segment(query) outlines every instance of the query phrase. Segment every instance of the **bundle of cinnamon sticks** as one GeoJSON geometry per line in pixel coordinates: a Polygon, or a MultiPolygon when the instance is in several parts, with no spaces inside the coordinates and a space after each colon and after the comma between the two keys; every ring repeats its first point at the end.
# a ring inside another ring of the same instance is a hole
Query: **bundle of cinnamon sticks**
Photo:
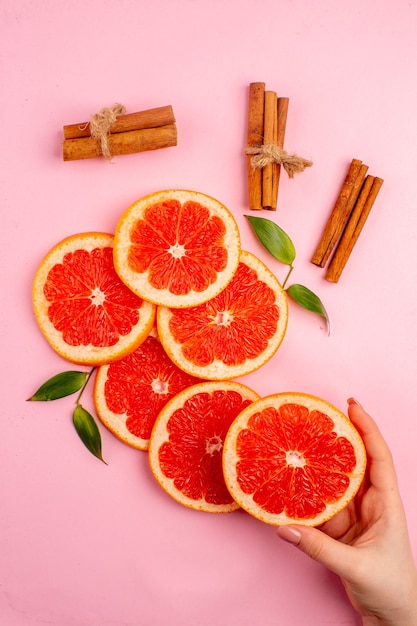
{"type": "Polygon", "coordinates": [[[349,167],[348,171],[322,235],[311,261],[315,265],[324,268],[334,249],[335,250],[328,267],[325,279],[333,283],[338,282],[372,208],[384,180],[367,174],[369,167],[357,159],[353,159],[349,167]]]}
{"type": "Polygon", "coordinates": [[[249,208],[253,210],[265,209],[270,210],[276,210],[281,167],[283,167],[290,178],[311,166],[312,162],[296,154],[288,154],[284,149],[284,143],[289,103],[289,97],[278,97],[275,91],[265,90],[265,82],[255,82],[249,84],[249,95],[247,141],[245,153],[247,157],[248,194],[249,208]]]}
{"type": "Polygon", "coordinates": [[[267,209],[276,210],[281,165],[274,163],[269,163],[262,167],[253,167],[252,155],[257,153],[250,150],[265,145],[275,145],[283,149],[286,128],[289,98],[285,97],[277,97],[276,92],[265,90],[265,82],[253,82],[249,87],[248,135],[247,133],[248,177],[249,208],[253,210],[267,209]]]}
{"type": "MultiPolygon", "coordinates": [[[[139,112],[119,115],[110,128],[107,138],[108,149],[112,156],[122,155],[163,148],[177,145],[177,130],[172,106],[168,105],[139,112]]],[[[63,161],[101,157],[103,153],[99,138],[91,135],[90,121],[76,124],[67,125],[63,127],[64,138],[62,147],[63,153],[63,161]]]]}

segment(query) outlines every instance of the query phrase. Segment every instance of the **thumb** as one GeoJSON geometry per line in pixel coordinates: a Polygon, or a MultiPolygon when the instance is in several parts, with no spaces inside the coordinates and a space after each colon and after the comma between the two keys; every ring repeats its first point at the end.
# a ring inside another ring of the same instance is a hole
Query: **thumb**
{"type": "Polygon", "coordinates": [[[299,525],[286,525],[278,528],[277,535],[285,541],[295,546],[311,558],[325,566],[332,571],[343,578],[349,578],[350,571],[352,567],[352,548],[330,537],[316,528],[299,525]]]}

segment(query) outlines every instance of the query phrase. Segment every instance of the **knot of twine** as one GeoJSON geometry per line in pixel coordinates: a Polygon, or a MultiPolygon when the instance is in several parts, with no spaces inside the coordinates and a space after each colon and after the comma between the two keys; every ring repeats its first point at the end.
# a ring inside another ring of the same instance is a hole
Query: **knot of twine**
{"type": "Polygon", "coordinates": [[[310,161],[301,157],[296,154],[290,154],[285,150],[277,145],[272,143],[251,147],[247,147],[244,154],[252,155],[251,164],[254,169],[261,169],[270,164],[278,164],[283,166],[289,178],[293,178],[295,173],[301,173],[305,168],[313,165],[312,161],[310,161]]]}
{"type": "Polygon", "coordinates": [[[97,113],[92,116],[90,122],[90,132],[91,136],[99,140],[101,152],[104,158],[111,161],[112,156],[110,150],[108,140],[110,133],[111,126],[114,124],[118,116],[125,114],[126,110],[125,106],[116,103],[113,107],[109,108],[107,107],[103,108],[97,113]]]}

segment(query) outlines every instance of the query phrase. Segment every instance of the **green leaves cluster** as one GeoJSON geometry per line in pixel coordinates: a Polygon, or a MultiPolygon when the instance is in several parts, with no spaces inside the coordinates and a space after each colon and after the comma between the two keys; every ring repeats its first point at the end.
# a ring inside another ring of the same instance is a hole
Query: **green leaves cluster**
{"type": "Polygon", "coordinates": [[[291,274],[294,268],[293,263],[296,256],[296,251],[293,243],[288,234],[273,221],[262,217],[248,216],[247,218],[260,242],[271,255],[280,262],[289,266],[289,270],[283,283],[283,287],[288,295],[299,305],[305,309],[318,315],[325,319],[329,330],[329,318],[325,308],[319,297],[306,287],[300,284],[293,284],[288,287],[286,285],[291,274]]]}
{"type": "Polygon", "coordinates": [[[79,391],[76,401],[76,405],[72,415],[72,418],[75,429],[81,440],[89,451],[96,457],[105,463],[102,454],[102,445],[100,432],[94,418],[81,404],[81,397],[93,373],[95,368],[92,368],[89,372],[75,371],[65,371],[58,374],[49,379],[37,389],[37,391],[27,400],[32,401],[49,401],[59,399],[75,393],[79,391]]]}

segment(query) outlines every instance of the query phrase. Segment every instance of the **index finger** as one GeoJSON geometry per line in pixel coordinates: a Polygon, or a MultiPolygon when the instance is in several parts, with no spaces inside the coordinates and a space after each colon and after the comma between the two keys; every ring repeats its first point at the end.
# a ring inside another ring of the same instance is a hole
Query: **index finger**
{"type": "Polygon", "coordinates": [[[380,490],[392,492],[397,489],[397,480],[396,473],[391,452],[376,423],[372,417],[368,414],[356,400],[350,398],[348,401],[348,414],[350,419],[361,435],[367,452],[369,469],[369,475],[372,485],[380,490]]]}

